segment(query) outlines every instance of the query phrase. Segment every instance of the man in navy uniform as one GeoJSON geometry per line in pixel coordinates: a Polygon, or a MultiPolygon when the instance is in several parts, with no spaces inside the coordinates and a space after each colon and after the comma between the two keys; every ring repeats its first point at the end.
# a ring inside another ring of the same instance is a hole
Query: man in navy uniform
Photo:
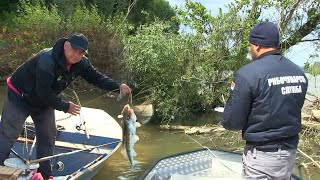
{"type": "Polygon", "coordinates": [[[272,22],[261,22],[253,27],[250,32],[249,38],[252,61],[238,70],[233,80],[229,97],[223,112],[223,119],[221,122],[224,128],[231,130],[242,130],[242,136],[246,143],[243,155],[243,179],[290,179],[296,156],[296,151],[299,140],[299,133],[301,130],[301,109],[304,103],[306,93],[308,84],[307,79],[302,69],[281,54],[277,49],[279,42],[279,33],[277,27],[272,22]]]}

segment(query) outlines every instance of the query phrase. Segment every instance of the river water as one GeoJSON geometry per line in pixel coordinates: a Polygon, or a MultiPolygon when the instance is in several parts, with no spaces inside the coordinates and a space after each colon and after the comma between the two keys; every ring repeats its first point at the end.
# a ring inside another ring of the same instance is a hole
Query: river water
{"type": "MultiPolygon", "coordinates": [[[[136,179],[157,160],[166,156],[182,152],[202,148],[199,144],[195,142],[187,135],[178,131],[161,130],[159,126],[149,123],[137,129],[137,134],[140,139],[135,145],[135,150],[138,154],[135,158],[137,165],[140,170],[137,172],[131,172],[129,161],[122,156],[121,151],[122,147],[115,152],[99,172],[92,180],[104,180],[108,179],[112,180],[123,179],[136,179]]],[[[116,119],[118,115],[127,101],[125,99],[117,102],[115,97],[105,96],[106,92],[99,92],[92,90],[77,90],[82,106],[102,109],[104,110],[116,119]]],[[[216,136],[212,134],[211,135],[201,136],[193,136],[191,137],[201,144],[212,148],[217,147],[222,148],[220,147],[226,148],[230,143],[234,146],[231,139],[234,138],[226,136],[227,137],[215,138],[219,140],[213,142],[211,136],[216,136]]],[[[221,116],[218,114],[209,114],[194,120],[198,122],[200,118],[203,124],[218,122],[221,116]]],[[[308,177],[304,171],[295,166],[295,173],[301,176],[305,179],[316,180],[320,179],[320,175],[319,170],[315,170],[312,176],[308,177]]],[[[5,96],[6,86],[2,84],[0,86],[0,109],[2,109],[4,96],[5,96]]],[[[317,89],[312,82],[309,90],[316,91],[317,89]]],[[[243,141],[238,144],[238,149],[242,150],[243,141]]],[[[242,137],[239,132],[239,137],[242,137]]]]}

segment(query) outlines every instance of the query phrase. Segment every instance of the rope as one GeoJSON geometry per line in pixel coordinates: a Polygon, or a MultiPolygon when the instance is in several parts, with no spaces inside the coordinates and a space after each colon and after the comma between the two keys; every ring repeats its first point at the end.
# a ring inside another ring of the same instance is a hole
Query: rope
{"type": "Polygon", "coordinates": [[[185,134],[185,135],[198,144],[203,148],[207,149],[213,157],[217,159],[219,163],[220,163],[228,169],[233,172],[237,174],[240,174],[238,173],[229,167],[220,160],[219,157],[216,156],[211,150],[211,149],[206,146],[204,146],[200,143],[187,134],[185,134]]]}
{"type": "Polygon", "coordinates": [[[66,120],[72,117],[71,113],[69,116],[62,118],[54,120],[57,122],[61,121],[66,120]]]}

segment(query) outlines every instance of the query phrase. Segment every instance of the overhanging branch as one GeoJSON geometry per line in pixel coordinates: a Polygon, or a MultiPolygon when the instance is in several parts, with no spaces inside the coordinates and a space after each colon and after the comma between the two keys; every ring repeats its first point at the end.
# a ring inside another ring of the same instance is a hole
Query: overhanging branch
{"type": "Polygon", "coordinates": [[[280,50],[283,51],[284,51],[288,49],[292,46],[300,42],[302,42],[302,38],[306,36],[312,32],[316,27],[318,24],[319,26],[320,18],[320,14],[317,14],[316,17],[313,18],[309,20],[304,24],[295,32],[293,33],[291,37],[290,37],[286,40],[287,41],[281,42],[280,46],[280,50]]]}

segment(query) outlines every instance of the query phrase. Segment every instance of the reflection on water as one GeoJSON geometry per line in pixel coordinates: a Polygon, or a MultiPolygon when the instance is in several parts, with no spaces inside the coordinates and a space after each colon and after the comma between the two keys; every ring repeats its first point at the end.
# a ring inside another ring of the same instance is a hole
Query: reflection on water
{"type": "Polygon", "coordinates": [[[145,170],[151,166],[153,162],[165,156],[190,150],[197,148],[199,149],[199,145],[194,142],[184,134],[175,132],[166,131],[162,131],[155,126],[151,125],[146,125],[137,129],[137,134],[141,139],[136,143],[134,148],[138,155],[135,158],[137,165],[141,170],[140,172],[132,173],[130,170],[130,166],[129,161],[125,159],[122,155],[119,150],[109,159],[107,164],[103,168],[95,177],[94,180],[98,180],[107,179],[104,177],[108,177],[108,179],[137,179],[145,170]]]}
{"type": "MultiPolygon", "coordinates": [[[[116,153],[112,156],[110,158],[104,166],[92,180],[103,180],[108,179],[113,180],[120,179],[138,179],[138,177],[156,161],[166,156],[182,152],[201,148],[200,145],[192,140],[186,135],[177,131],[163,131],[157,126],[149,123],[137,129],[137,135],[141,138],[135,145],[135,150],[138,154],[135,158],[137,165],[141,170],[137,172],[131,172],[129,160],[125,159],[120,152],[122,148],[121,146],[116,153]]],[[[86,90],[88,91],[77,92],[80,98],[80,101],[83,106],[102,109],[109,113],[112,117],[117,118],[117,116],[121,111],[123,107],[126,104],[127,98],[117,102],[115,97],[102,96],[107,92],[101,92],[86,90]],[[92,101],[93,99],[97,100],[92,101]]],[[[212,148],[214,146],[219,147],[223,147],[227,144],[225,140],[222,140],[213,142],[209,140],[211,136],[216,136],[212,134],[206,137],[200,136],[191,136],[202,144],[212,148]]],[[[195,120],[197,122],[202,121],[209,122],[216,121],[219,116],[206,115],[195,120]]],[[[0,108],[2,109],[6,86],[0,85],[0,108]]],[[[310,177],[313,180],[320,179],[319,175],[310,177]]],[[[304,179],[309,179],[304,174],[304,179]]],[[[298,173],[297,167],[295,172],[298,173]]],[[[73,102],[77,102],[74,98],[73,102]]],[[[66,93],[69,94],[72,96],[72,93],[66,93]]],[[[230,138],[226,140],[233,139],[229,137],[230,138]]]]}

